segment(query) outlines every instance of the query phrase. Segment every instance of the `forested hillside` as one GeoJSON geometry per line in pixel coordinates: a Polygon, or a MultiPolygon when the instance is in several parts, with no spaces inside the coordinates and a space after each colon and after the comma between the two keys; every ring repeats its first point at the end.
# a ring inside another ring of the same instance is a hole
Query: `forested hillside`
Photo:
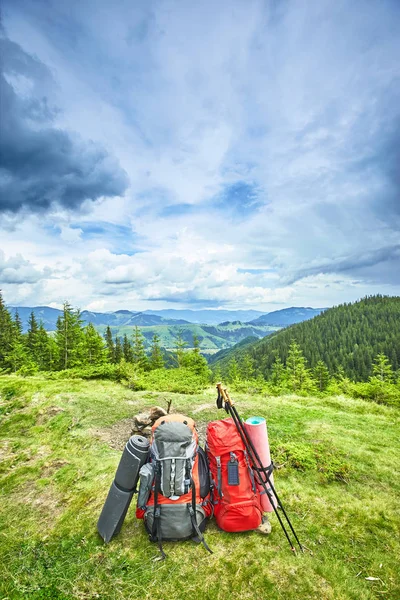
{"type": "Polygon", "coordinates": [[[341,372],[348,377],[357,381],[366,381],[370,375],[374,359],[377,354],[382,353],[386,355],[395,371],[400,368],[400,297],[371,296],[352,304],[344,304],[327,310],[311,320],[291,326],[268,337],[242,348],[234,348],[222,356],[219,352],[210,360],[224,370],[232,359],[240,360],[246,352],[253,360],[255,368],[268,378],[271,373],[277,356],[285,364],[287,359],[291,341],[295,340],[300,347],[309,366],[313,369],[320,360],[325,363],[331,375],[341,372]]]}

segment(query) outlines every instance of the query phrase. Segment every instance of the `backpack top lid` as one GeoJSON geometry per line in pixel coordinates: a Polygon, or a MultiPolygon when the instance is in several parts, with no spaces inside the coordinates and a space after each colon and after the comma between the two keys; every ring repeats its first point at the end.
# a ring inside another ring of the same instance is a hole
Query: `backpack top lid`
{"type": "Polygon", "coordinates": [[[161,439],[165,437],[161,432],[163,424],[168,424],[168,427],[165,427],[165,430],[169,430],[170,434],[174,437],[180,435],[180,431],[186,438],[185,430],[189,429],[192,441],[194,441],[197,447],[198,441],[198,434],[195,425],[195,421],[191,418],[181,414],[175,413],[177,414],[168,414],[157,419],[152,427],[152,438],[153,442],[157,438],[161,439]],[[158,433],[156,431],[161,428],[158,433]]]}
{"type": "Polygon", "coordinates": [[[195,425],[195,421],[191,418],[179,413],[174,413],[172,414],[168,414],[164,416],[158,418],[155,422],[152,427],[152,434],[154,435],[155,430],[162,424],[160,423],[169,422],[178,422],[183,423],[190,428],[192,432],[196,432],[195,425]]]}
{"type": "Polygon", "coordinates": [[[207,440],[207,447],[210,453],[214,456],[220,456],[235,449],[244,451],[245,447],[232,418],[227,418],[222,420],[212,421],[208,423],[206,436],[207,440]]]}

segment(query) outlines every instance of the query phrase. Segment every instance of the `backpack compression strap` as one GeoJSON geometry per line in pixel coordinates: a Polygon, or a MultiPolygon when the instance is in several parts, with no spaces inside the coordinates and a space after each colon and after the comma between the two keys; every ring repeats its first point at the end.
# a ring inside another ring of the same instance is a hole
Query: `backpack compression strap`
{"type": "Polygon", "coordinates": [[[159,549],[161,555],[161,559],[163,560],[167,557],[162,548],[161,525],[160,521],[161,517],[161,509],[158,503],[158,496],[160,491],[161,473],[161,465],[160,461],[156,461],[155,489],[154,492],[154,513],[153,521],[152,536],[153,540],[157,540],[159,549]]]}
{"type": "Polygon", "coordinates": [[[195,483],[191,477],[192,495],[192,500],[191,504],[187,504],[189,512],[191,518],[192,526],[197,535],[197,536],[208,552],[212,554],[213,553],[207,544],[202,533],[199,528],[197,523],[196,510],[196,492],[195,483]]]}

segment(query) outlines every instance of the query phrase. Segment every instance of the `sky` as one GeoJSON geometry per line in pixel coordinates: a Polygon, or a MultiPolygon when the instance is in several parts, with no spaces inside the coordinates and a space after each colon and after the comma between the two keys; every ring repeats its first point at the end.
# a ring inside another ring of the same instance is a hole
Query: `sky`
{"type": "Polygon", "coordinates": [[[191,0],[3,0],[0,30],[0,287],[7,305],[60,307],[65,300],[80,308],[94,310],[185,308],[252,308],[267,312],[290,306],[327,307],[377,293],[400,296],[400,12],[399,0],[228,0],[195,2],[191,0]]]}

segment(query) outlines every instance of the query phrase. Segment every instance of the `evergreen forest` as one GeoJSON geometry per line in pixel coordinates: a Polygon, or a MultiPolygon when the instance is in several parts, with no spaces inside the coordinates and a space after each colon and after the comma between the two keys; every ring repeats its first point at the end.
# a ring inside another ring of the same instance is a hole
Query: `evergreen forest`
{"type": "Polygon", "coordinates": [[[346,304],[327,310],[311,320],[291,326],[273,335],[256,342],[250,340],[211,358],[210,365],[201,353],[198,338],[194,334],[191,346],[181,336],[177,337],[174,349],[167,351],[161,345],[159,336],[155,333],[149,345],[139,327],[135,327],[132,335],[114,336],[111,327],[107,327],[103,336],[95,329],[92,323],[84,324],[79,311],[66,302],[58,319],[55,332],[47,332],[42,322],[38,321],[33,311],[30,316],[28,330],[24,333],[18,311],[13,316],[7,308],[0,293],[0,368],[2,373],[14,373],[24,376],[45,373],[52,378],[78,378],[89,379],[102,378],[126,381],[132,389],[156,389],[186,393],[222,379],[237,389],[263,391],[273,395],[284,393],[309,394],[344,394],[397,405],[400,395],[400,298],[376,296],[366,298],[353,304],[346,304]]]}

